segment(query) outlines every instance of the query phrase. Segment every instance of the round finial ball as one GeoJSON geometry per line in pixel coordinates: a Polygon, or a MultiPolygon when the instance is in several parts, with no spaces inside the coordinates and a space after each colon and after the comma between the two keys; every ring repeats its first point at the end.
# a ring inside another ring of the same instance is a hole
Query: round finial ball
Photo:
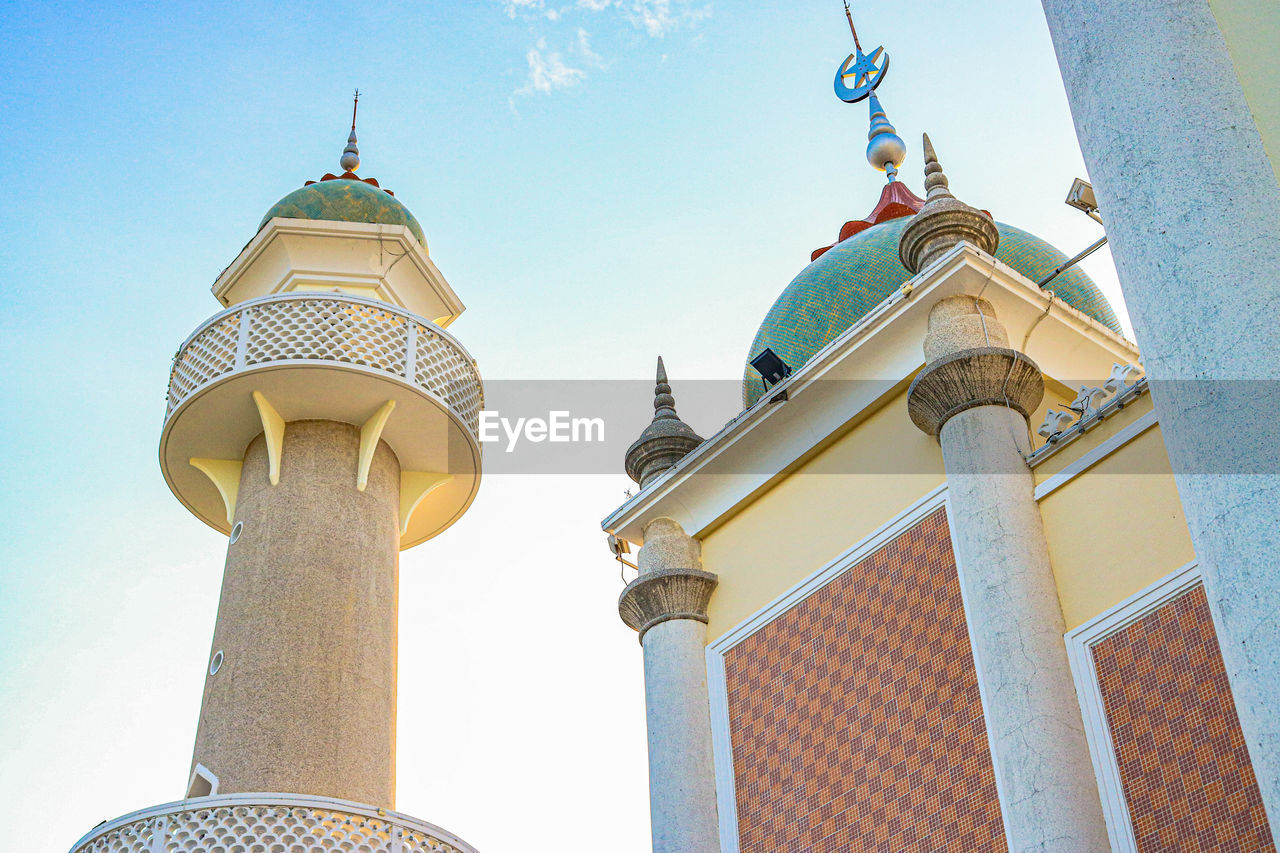
{"type": "Polygon", "coordinates": [[[906,146],[903,140],[896,134],[883,132],[874,136],[867,145],[867,159],[871,166],[881,171],[886,171],[888,165],[892,164],[895,169],[905,161],[906,153],[906,146]]]}
{"type": "Polygon", "coordinates": [[[353,172],[359,168],[360,160],[358,153],[351,151],[345,151],[340,158],[340,165],[343,170],[353,172]]]}

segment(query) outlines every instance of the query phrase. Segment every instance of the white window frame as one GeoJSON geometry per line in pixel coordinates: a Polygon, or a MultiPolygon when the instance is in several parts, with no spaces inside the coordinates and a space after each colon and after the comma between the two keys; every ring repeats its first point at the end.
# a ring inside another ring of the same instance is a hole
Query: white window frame
{"type": "MultiPolygon", "coordinates": [[[[707,646],[706,659],[721,845],[721,853],[740,853],[735,784],[724,662],[726,652],[940,507],[947,507],[947,486],[944,482],[885,524],[707,646]]],[[[1140,607],[1139,598],[1194,569],[1194,577],[1124,622],[1110,631],[1119,629],[1199,582],[1199,570],[1193,562],[1147,589],[1065,635],[1100,790],[1105,790],[1098,749],[1107,750],[1102,760],[1116,766],[1104,714],[1099,719],[1105,742],[1096,740],[1085,692],[1081,687],[1081,672],[1087,677],[1094,673],[1089,649],[1076,650],[1072,638],[1080,635],[1093,644],[1102,638],[1080,633],[1128,607],[1140,607]]],[[[1159,424],[1156,412],[1152,409],[1035,487],[1034,496],[1037,503],[1159,424]]],[[[1122,791],[1118,801],[1109,804],[1103,793],[1113,850],[1136,853],[1122,791]],[[1128,844],[1117,842],[1113,822],[1128,834],[1128,844]],[[1120,810],[1116,816],[1111,813],[1117,802],[1120,810]]],[[[955,532],[948,509],[948,520],[984,718],[990,719],[987,691],[982,678],[978,647],[972,634],[963,565],[954,542],[955,532]]],[[[1009,814],[991,728],[987,724],[988,744],[1002,817],[1007,834],[1009,814]]],[[[1094,680],[1095,709],[1101,709],[1101,698],[1094,680]]],[[[1118,769],[1113,769],[1115,791],[1120,791],[1118,769]]]]}
{"type": "Polygon", "coordinates": [[[1116,853],[1137,853],[1136,839],[1123,789],[1118,762],[1106,715],[1093,655],[1095,645],[1204,583],[1198,562],[1192,561],[1065,634],[1065,639],[1107,827],[1112,850],[1116,853]]]}

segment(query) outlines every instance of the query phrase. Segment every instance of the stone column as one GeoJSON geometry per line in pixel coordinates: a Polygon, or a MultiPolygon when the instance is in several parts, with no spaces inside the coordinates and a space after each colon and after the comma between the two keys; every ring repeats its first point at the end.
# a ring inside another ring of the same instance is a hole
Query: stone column
{"type": "Polygon", "coordinates": [[[707,606],[717,580],[715,575],[701,570],[700,542],[687,535],[676,521],[662,517],[647,524],[638,560],[640,576],[625,588],[618,605],[623,622],[639,632],[644,659],[653,853],[719,853],[719,833],[705,658],[707,606]]]}
{"type": "Polygon", "coordinates": [[[931,310],[925,343],[926,367],[909,388],[908,409],[916,426],[940,439],[948,481],[948,512],[961,573],[978,674],[983,685],[985,719],[995,747],[995,767],[1001,788],[1010,850],[1071,853],[1109,850],[1109,843],[1063,637],[1065,629],[1031,474],[1023,455],[1029,448],[1027,418],[1043,398],[1044,384],[1039,368],[1026,356],[1009,348],[1007,335],[989,301],[956,295],[939,301],[931,310]]]}
{"type": "Polygon", "coordinates": [[[376,448],[365,491],[355,488],[360,429],[332,421],[302,421],[286,425],[278,485],[269,484],[267,444],[261,435],[246,449],[235,514],[239,535],[229,546],[211,656],[221,666],[207,676],[193,759],[218,777],[218,793],[277,792],[327,796],[393,808],[398,559],[399,461],[385,442],[376,448]]]}
{"type": "Polygon", "coordinates": [[[1280,479],[1275,458],[1280,439],[1280,300],[1275,298],[1280,265],[1280,189],[1214,14],[1206,0],[1043,0],[1082,150],[1107,227],[1123,293],[1133,323],[1206,587],[1238,713],[1271,825],[1280,825],[1280,614],[1280,479]]]}

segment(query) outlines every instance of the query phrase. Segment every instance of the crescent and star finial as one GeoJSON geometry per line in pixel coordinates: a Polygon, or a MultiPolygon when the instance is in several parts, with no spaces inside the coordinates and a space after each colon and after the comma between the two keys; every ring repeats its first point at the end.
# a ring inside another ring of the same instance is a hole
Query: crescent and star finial
{"type": "Polygon", "coordinates": [[[855,52],[849,55],[839,68],[835,78],[835,90],[838,97],[848,103],[856,103],[868,97],[880,84],[888,70],[889,58],[883,47],[877,47],[868,54],[864,54],[860,44],[847,0],[845,4],[846,15],[855,45],[855,52]]]}
{"type": "Polygon", "coordinates": [[[870,98],[870,126],[868,134],[867,159],[874,168],[886,172],[889,183],[895,180],[898,168],[905,160],[906,146],[889,120],[875,93],[887,73],[889,66],[889,56],[881,45],[868,54],[863,53],[847,0],[845,0],[845,12],[855,44],[855,52],[847,57],[837,70],[834,83],[835,93],[843,101],[851,104],[870,98]]]}

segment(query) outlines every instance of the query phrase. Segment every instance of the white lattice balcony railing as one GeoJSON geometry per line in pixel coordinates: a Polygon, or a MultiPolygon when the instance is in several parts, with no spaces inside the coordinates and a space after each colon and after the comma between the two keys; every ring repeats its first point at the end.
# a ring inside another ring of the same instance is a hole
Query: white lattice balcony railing
{"type": "Polygon", "coordinates": [[[210,318],[181,345],[172,365],[160,446],[160,462],[166,481],[179,500],[204,522],[225,533],[230,533],[240,466],[246,447],[274,421],[332,420],[367,429],[394,451],[402,469],[400,543],[406,549],[435,536],[461,517],[477,492],[483,463],[477,428],[484,390],[474,361],[457,341],[438,326],[389,303],[337,293],[299,292],[273,295],[243,302],[210,318]]]}
{"type": "Polygon", "coordinates": [[[270,365],[321,363],[348,365],[393,376],[424,390],[445,402],[476,435],[483,396],[481,380],[474,362],[464,347],[437,325],[386,303],[342,294],[291,293],[265,297],[241,303],[212,317],[183,343],[175,357],[170,378],[166,418],[202,387],[235,373],[270,365]]]}
{"type": "Polygon", "coordinates": [[[341,800],[286,794],[237,794],[186,800],[145,809],[99,825],[75,843],[70,853],[320,853],[327,850],[348,853],[476,853],[474,848],[440,828],[405,815],[341,800]]]}

